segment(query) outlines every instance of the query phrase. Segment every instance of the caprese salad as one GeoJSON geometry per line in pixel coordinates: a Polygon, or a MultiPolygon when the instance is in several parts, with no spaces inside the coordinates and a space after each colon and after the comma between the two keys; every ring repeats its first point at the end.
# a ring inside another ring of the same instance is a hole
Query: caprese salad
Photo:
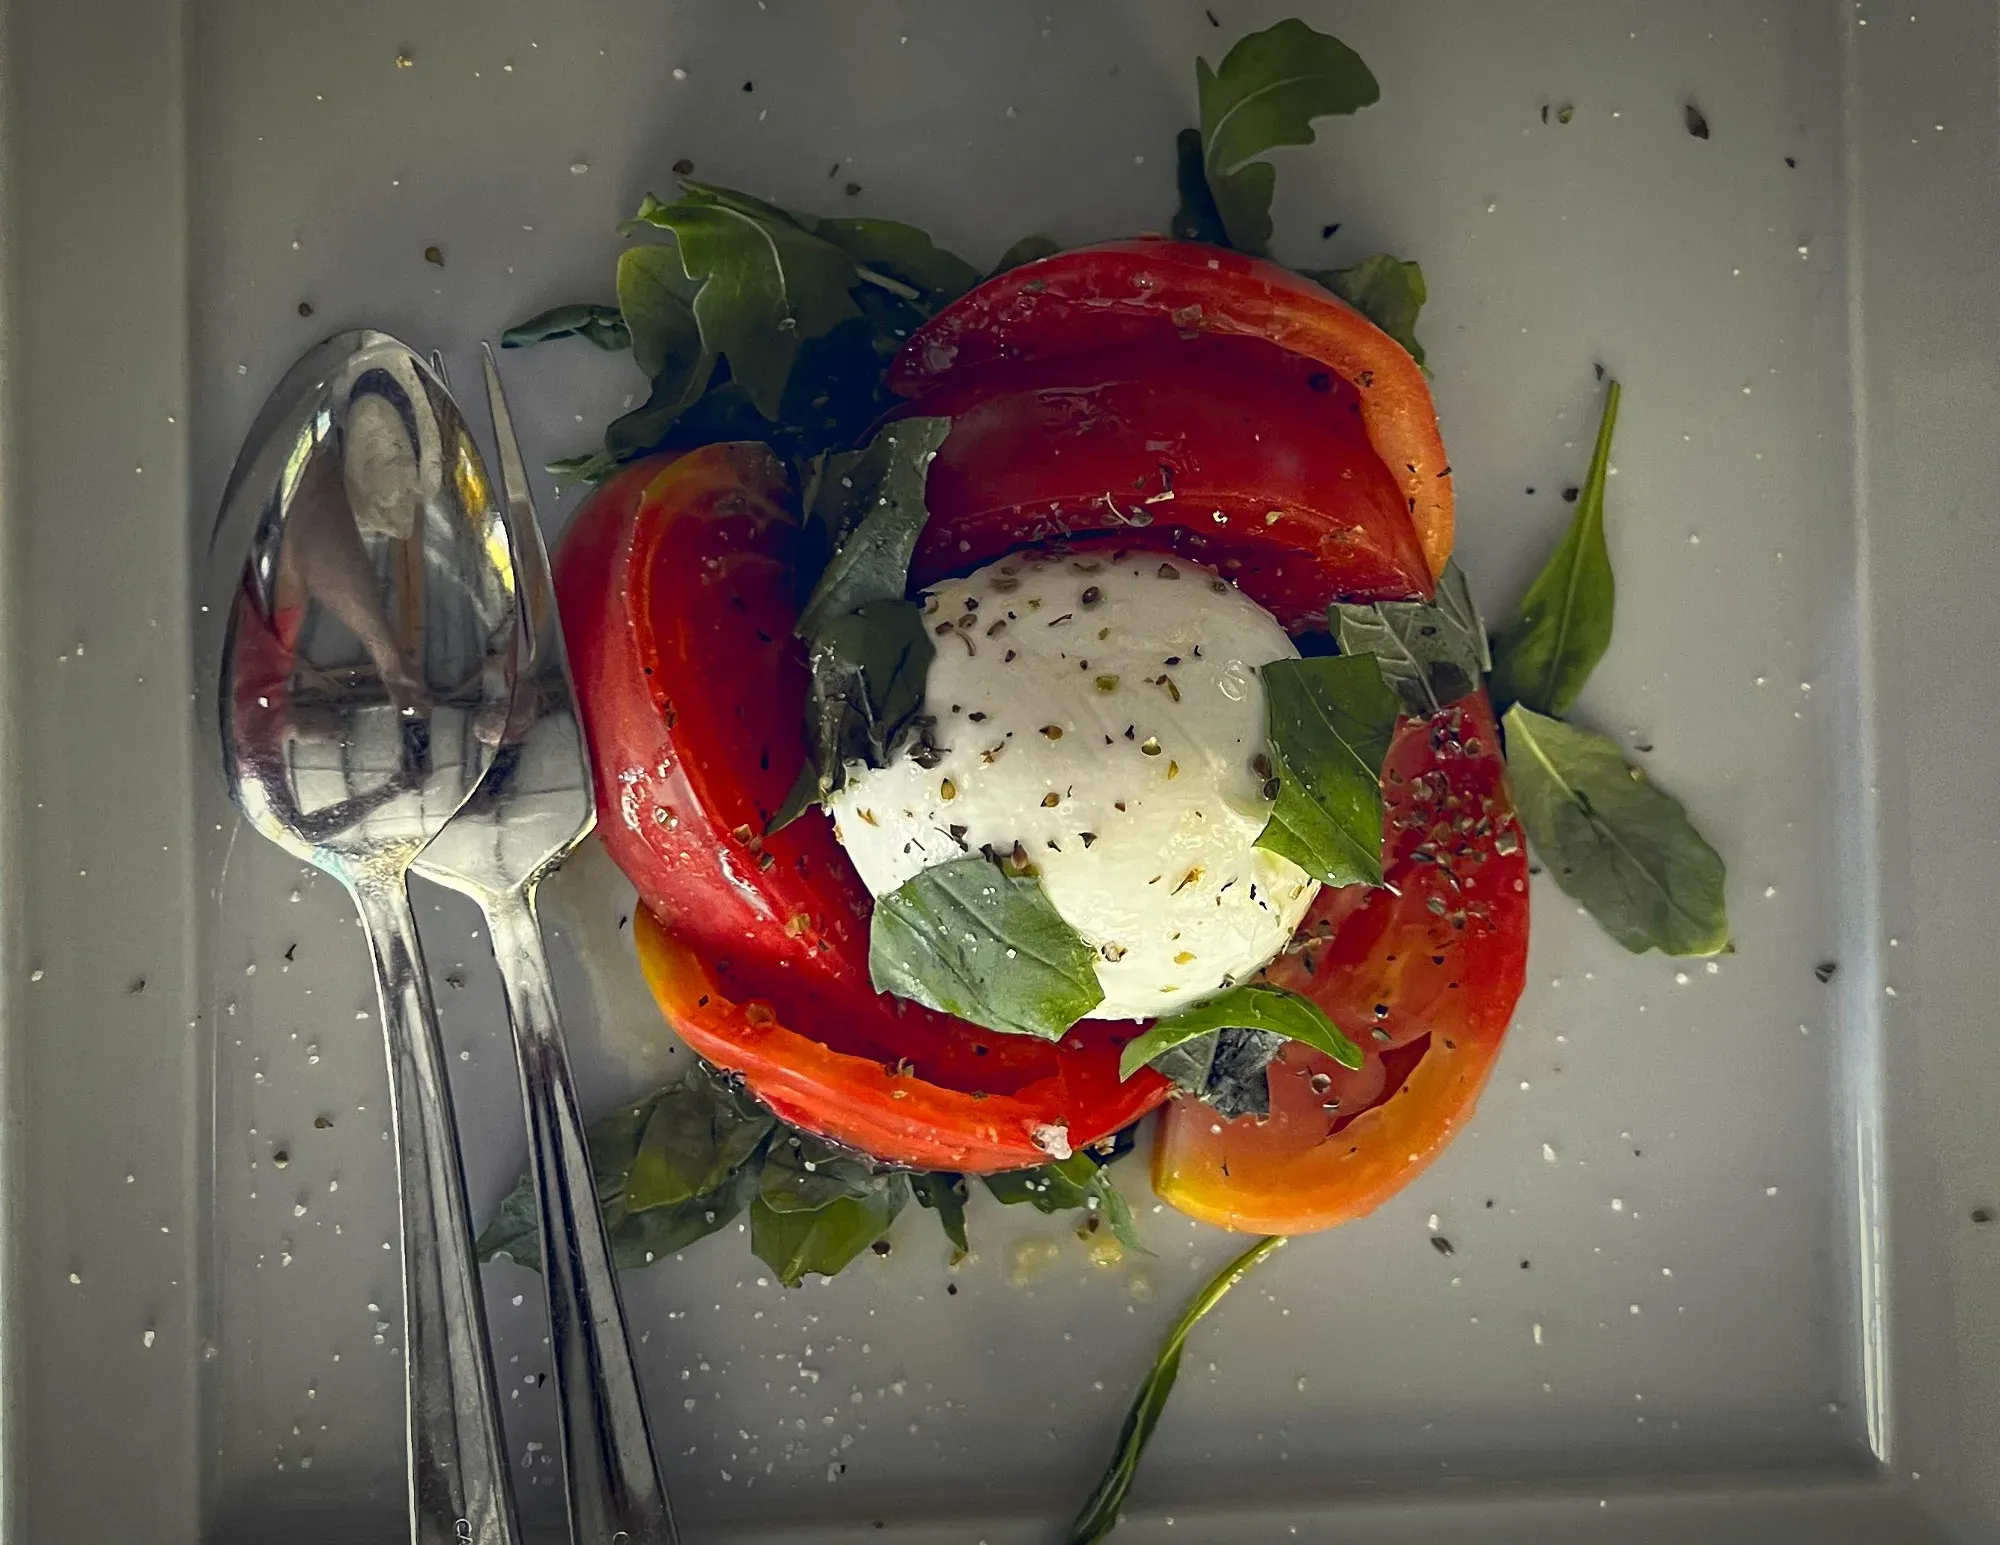
{"type": "MultiPolygon", "coordinates": [[[[1524,977],[1530,852],[1628,948],[1706,954],[1727,947],[1720,859],[1608,741],[1562,720],[1609,639],[1613,595],[1602,522],[1616,383],[1569,530],[1545,574],[1491,639],[1452,556],[1454,484],[1413,329],[1425,290],[1416,265],[1380,254],[1338,271],[1294,272],[1269,258],[1272,147],[1312,141],[1312,121],[1374,102],[1377,82],[1351,49],[1294,21],[1251,35],[1198,74],[1200,125],[1182,134],[1173,233],[1061,249],[1028,237],[985,274],[895,221],[817,218],[686,177],[675,201],[646,200],[617,269],[617,304],[562,306],[511,332],[513,345],[572,335],[633,356],[652,388],[595,452],[557,469],[595,482],[556,555],[558,597],[597,776],[602,840],[639,895],[632,933],[661,1015],[701,1060],[687,1077],[593,1128],[602,1199],[622,1261],[651,1261],[748,1212],[753,1247],[787,1282],[839,1268],[878,1240],[910,1199],[933,1209],[961,1252],[968,1175],[1005,1201],[1074,1210],[1107,1251],[1136,1241],[1106,1166],[1157,1108],[1152,1183],[1161,1199],[1205,1222],[1273,1235],[1329,1227],[1370,1210],[1424,1169],[1464,1125],[1493,1066],[1524,977]]],[[[518,1190],[485,1234],[486,1254],[533,1255],[532,1196],[518,1190]]]]}

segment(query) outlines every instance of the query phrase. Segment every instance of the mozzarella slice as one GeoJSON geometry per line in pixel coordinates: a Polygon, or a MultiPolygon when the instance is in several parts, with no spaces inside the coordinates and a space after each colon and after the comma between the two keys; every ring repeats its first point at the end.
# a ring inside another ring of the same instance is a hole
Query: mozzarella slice
{"type": "Polygon", "coordinates": [[[905,754],[881,770],[852,765],[844,788],[828,802],[838,836],[873,894],[890,893],[920,871],[985,849],[1034,866],[1055,909],[1096,950],[1105,1001],[1092,1017],[1143,1020],[1182,1009],[1250,976],[1286,946],[1319,886],[1291,861],[1253,846],[1271,808],[1264,694],[1258,667],[1298,652],[1272,616],[1206,567],[1156,553],[1014,556],[926,592],[925,608],[937,653],[928,677],[925,708],[941,758],[927,766],[905,754]]]}

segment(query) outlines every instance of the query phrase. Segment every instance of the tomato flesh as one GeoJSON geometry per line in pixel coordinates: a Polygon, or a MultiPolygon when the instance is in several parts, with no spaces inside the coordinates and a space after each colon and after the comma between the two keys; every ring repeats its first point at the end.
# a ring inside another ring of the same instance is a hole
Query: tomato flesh
{"type": "Polygon", "coordinates": [[[980,566],[1019,546],[1094,535],[1169,550],[1216,567],[1293,632],[1325,628],[1325,610],[1336,600],[1402,599],[1430,594],[1431,577],[1398,487],[1367,439],[1357,390],[1320,365],[1252,338],[1206,336],[1170,345],[1144,344],[952,372],[910,409],[954,421],[926,485],[930,514],[912,570],[917,584],[980,566]]]}
{"type": "Polygon", "coordinates": [[[1452,547],[1454,501],[1450,468],[1422,368],[1392,338],[1321,286],[1266,260],[1196,243],[1144,238],[1077,249],[1009,270],[970,291],[918,330],[891,366],[890,383],[897,392],[918,399],[962,371],[1000,362],[1082,356],[1134,345],[1171,347],[1220,336],[1255,339],[1328,370],[1360,392],[1363,423],[1378,459],[1397,482],[1432,573],[1440,573],[1452,547]]]}
{"type": "Polygon", "coordinates": [[[1223,1121],[1207,1106],[1179,1099],[1168,1110],[1155,1151],[1155,1186],[1162,1198],[1195,1217],[1232,1229],[1293,1233],[1329,1227],[1370,1211],[1426,1167],[1468,1118],[1496,1057],[1524,980],[1528,932],[1527,857],[1507,792],[1491,708],[1481,692],[1426,720],[1402,720],[1385,766],[1385,887],[1323,890],[1290,949],[1266,970],[1267,980],[1310,996],[1363,1047],[1364,1065],[1353,1072],[1295,1043],[1271,1067],[1271,1118],[1223,1121]]]}

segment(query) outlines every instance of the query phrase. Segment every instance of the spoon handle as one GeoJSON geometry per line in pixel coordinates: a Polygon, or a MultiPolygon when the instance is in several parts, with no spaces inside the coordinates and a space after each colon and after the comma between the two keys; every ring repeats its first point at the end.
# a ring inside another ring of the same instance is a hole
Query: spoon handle
{"type": "Polygon", "coordinates": [[[480,896],[512,1021],[529,1126],[530,1172],[534,1176],[574,1545],[677,1545],[679,1538],[657,1464],[625,1326],[612,1251],[598,1208],[594,1175],[580,1120],[532,886],[480,896]]]}
{"type": "Polygon", "coordinates": [[[482,1299],[476,1274],[461,1159],[433,1003],[402,872],[360,877],[353,886],[376,974],[386,1045],[401,1206],[411,1535],[413,1545],[518,1545],[519,1529],[508,1479],[482,1299]]]}

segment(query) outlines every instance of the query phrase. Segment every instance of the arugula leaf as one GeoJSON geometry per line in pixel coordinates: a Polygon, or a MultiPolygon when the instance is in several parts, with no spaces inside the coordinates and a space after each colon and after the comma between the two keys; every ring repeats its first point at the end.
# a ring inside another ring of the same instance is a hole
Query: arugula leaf
{"type": "Polygon", "coordinates": [[[615,455],[600,451],[551,460],[544,464],[545,470],[558,484],[573,482],[598,483],[617,470],[619,463],[615,455]]]}
{"type": "Polygon", "coordinates": [[[935,309],[971,289],[982,278],[977,269],[958,256],[936,246],[932,238],[921,229],[895,221],[871,218],[830,218],[815,220],[794,215],[796,221],[845,252],[866,280],[880,285],[885,278],[916,292],[900,298],[920,300],[935,309]]]}
{"type": "Polygon", "coordinates": [[[1194,1326],[1260,1261],[1287,1242],[1285,1235],[1272,1235],[1256,1242],[1226,1265],[1196,1296],[1172,1327],[1124,1418],[1108,1468],[1070,1526],[1066,1545],[1094,1545],[1108,1536],[1115,1527],[1137,1472],[1139,1462],[1178,1378],[1185,1343],[1194,1326]]]}
{"type": "Polygon", "coordinates": [[[1371,604],[1335,604],[1328,616],[1343,655],[1374,655],[1386,682],[1402,700],[1405,711],[1418,717],[1435,713],[1479,687],[1483,670],[1490,664],[1485,630],[1462,570],[1451,560],[1437,582],[1434,602],[1383,602],[1371,604]]]}
{"type": "Polygon", "coordinates": [[[1139,1237],[1129,1206],[1108,1173],[1109,1159],[1101,1162],[1086,1150],[1039,1167],[982,1176],[982,1181],[991,1195],[1004,1205],[1026,1204],[1047,1215],[1078,1209],[1103,1220],[1123,1247],[1135,1253],[1152,1254],[1139,1237]]]}
{"type": "Polygon", "coordinates": [[[635,220],[674,232],[682,266],[689,279],[703,281],[691,307],[705,348],[728,360],[732,379],[741,384],[759,413],[774,421],[780,417],[786,386],[803,340],[825,336],[842,322],[861,314],[848,290],[858,280],[853,262],[840,247],[806,230],[787,211],[736,191],[684,179],[681,197],[669,205],[648,194],[635,220]]]}
{"type": "Polygon", "coordinates": [[[861,1160],[808,1135],[795,1133],[772,1143],[750,1212],[752,1253],[772,1267],[785,1287],[798,1287],[807,1273],[834,1276],[886,1231],[912,1194],[908,1177],[900,1172],[877,1172],[861,1160]]]}
{"type": "Polygon", "coordinates": [[[1007,248],[996,262],[987,277],[991,277],[1056,253],[1062,249],[1056,241],[1045,234],[1035,233],[1019,239],[1007,248]]]}
{"type": "Polygon", "coordinates": [[[1729,949],[1723,861],[1687,820],[1683,807],[1627,764],[1612,741],[1544,716],[1517,702],[1504,716],[1507,762],[1522,825],[1557,885],[1589,911],[1618,943],[1635,954],[1654,947],[1669,955],[1713,955],[1729,949]]]}
{"type": "Polygon", "coordinates": [[[1404,348],[1421,367],[1425,362],[1425,353],[1415,334],[1416,320],[1427,299],[1427,287],[1419,264],[1378,253],[1348,268],[1301,272],[1352,305],[1404,348]]]}
{"type": "Polygon", "coordinates": [[[1608,385],[1595,448],[1575,514],[1557,550],[1527,592],[1516,615],[1501,628],[1494,641],[1491,690],[1497,709],[1518,701],[1540,714],[1559,716],[1571,707],[1610,642],[1615,608],[1615,585],[1604,536],[1605,482],[1622,389],[1614,379],[1608,385]]]}
{"type": "Polygon", "coordinates": [[[951,428],[950,418],[920,417],[898,421],[883,428],[863,450],[828,457],[806,500],[807,518],[832,535],[833,551],[799,615],[795,635],[810,642],[834,619],[856,611],[869,602],[902,598],[907,586],[909,565],[926,520],[925,492],[930,465],[951,428]]]}
{"type": "Polygon", "coordinates": [[[1306,1044],[1353,1070],[1362,1066],[1362,1054],[1315,1002],[1297,993],[1264,984],[1243,984],[1176,1014],[1156,1020],[1147,1030],[1124,1047],[1120,1061],[1120,1077],[1128,1078],[1163,1053],[1201,1036],[1228,1029],[1262,1030],[1306,1044]]]}
{"type": "Polygon", "coordinates": [[[1398,713],[1398,700],[1385,683],[1377,661],[1370,654],[1329,658],[1276,660],[1262,667],[1271,755],[1278,782],[1275,805],[1256,845],[1288,858],[1326,884],[1380,883],[1383,809],[1380,775],[1398,713]]]}
{"type": "Polygon", "coordinates": [[[1012,875],[980,855],[929,868],[876,901],[871,929],[870,968],[874,989],[912,1000],[994,1030],[1056,1040],[1104,999],[1094,967],[1098,955],[1057,912],[1034,878],[1012,875]]]}
{"type": "Polygon", "coordinates": [[[776,1118],[754,1098],[699,1063],[682,1080],[655,1097],[641,1139],[629,1165],[623,1194],[627,1212],[635,1213],[671,1206],[714,1191],[748,1162],[774,1128],[776,1118]]]}
{"type": "Polygon", "coordinates": [[[620,255],[616,272],[620,310],[638,368],[654,384],[655,397],[677,396],[684,408],[700,397],[714,368],[715,357],[704,348],[692,305],[698,290],[687,277],[675,249],[660,244],[630,247],[620,255]]]}
{"type": "Polygon", "coordinates": [[[1181,203],[1171,223],[1171,233],[1176,239],[1228,246],[1229,238],[1207,181],[1202,130],[1186,127],[1176,136],[1176,181],[1181,203]]]}
{"type": "Polygon", "coordinates": [[[502,348],[520,348],[563,337],[582,337],[607,352],[630,348],[631,339],[619,307],[581,303],[555,307],[508,329],[502,335],[502,348]]]}
{"type": "Polygon", "coordinates": [[[1196,61],[1204,178],[1229,244],[1248,253],[1265,254],[1272,232],[1270,212],[1276,169],[1259,158],[1275,147],[1310,144],[1315,138],[1312,121],[1325,116],[1350,114],[1379,100],[1380,87],[1360,57],[1336,38],[1316,32],[1295,18],[1239,39],[1215,70],[1204,60],[1196,61]]]}
{"type": "Polygon", "coordinates": [[[909,1181],[914,1198],[923,1208],[937,1213],[940,1225],[954,1249],[954,1263],[969,1254],[970,1249],[965,1220],[967,1189],[964,1176],[954,1171],[912,1172],[909,1181]]]}

